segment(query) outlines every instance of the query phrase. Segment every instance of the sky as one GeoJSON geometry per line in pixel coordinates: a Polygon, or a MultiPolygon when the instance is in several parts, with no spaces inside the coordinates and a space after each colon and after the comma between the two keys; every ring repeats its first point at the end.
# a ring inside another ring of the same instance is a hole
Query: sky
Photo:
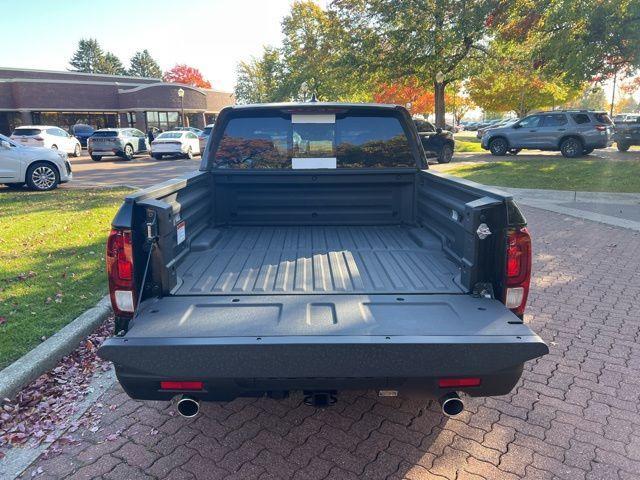
{"type": "MultiPolygon", "coordinates": [[[[167,70],[179,62],[198,68],[211,83],[214,89],[232,91],[235,81],[235,72],[238,62],[260,54],[264,45],[278,45],[281,41],[280,22],[289,11],[292,0],[154,0],[150,1],[134,0],[48,0],[1,0],[3,13],[0,17],[0,37],[3,50],[0,60],[1,67],[66,70],[80,38],[96,38],[104,50],[115,53],[126,67],[135,52],[147,48],[163,70],[167,70]]],[[[321,6],[327,3],[323,0],[319,0],[321,6]]]]}

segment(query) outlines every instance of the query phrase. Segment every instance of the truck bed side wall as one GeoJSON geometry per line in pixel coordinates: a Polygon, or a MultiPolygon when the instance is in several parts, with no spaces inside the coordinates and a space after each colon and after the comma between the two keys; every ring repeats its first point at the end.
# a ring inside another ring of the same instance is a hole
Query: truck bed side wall
{"type": "Polygon", "coordinates": [[[477,283],[491,283],[498,294],[500,293],[504,260],[501,255],[504,251],[507,223],[507,202],[509,198],[502,192],[471,182],[425,170],[419,172],[416,184],[416,210],[417,222],[441,238],[445,252],[461,266],[461,281],[467,289],[472,290],[477,283]],[[482,240],[478,234],[478,227],[484,223],[492,233],[482,240]]]}
{"type": "Polygon", "coordinates": [[[136,271],[142,271],[149,252],[141,249],[147,234],[147,223],[155,213],[157,225],[157,248],[153,249],[150,274],[145,285],[144,297],[160,294],[168,294],[176,284],[176,267],[179,262],[188,252],[191,241],[210,224],[214,222],[213,200],[215,195],[215,186],[210,175],[206,172],[195,172],[182,178],[171,180],[142,191],[127,198],[127,202],[131,202],[134,212],[132,225],[136,241],[134,241],[136,264],[136,271]],[[179,230],[184,227],[184,241],[178,241],[179,230]]]}

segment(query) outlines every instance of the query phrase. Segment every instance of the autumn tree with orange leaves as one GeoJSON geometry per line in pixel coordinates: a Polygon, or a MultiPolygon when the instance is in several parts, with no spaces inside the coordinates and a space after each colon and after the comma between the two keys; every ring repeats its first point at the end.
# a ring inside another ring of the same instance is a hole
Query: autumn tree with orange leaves
{"type": "Polygon", "coordinates": [[[374,101],[379,103],[398,104],[407,107],[412,114],[432,114],[435,104],[435,99],[433,91],[427,89],[422,86],[414,79],[402,83],[393,83],[383,84],[379,86],[377,91],[373,95],[374,101]]]}
{"type": "Polygon", "coordinates": [[[211,83],[203,77],[202,73],[196,68],[183,64],[178,64],[171,69],[164,73],[163,78],[164,82],[177,83],[202,88],[211,88],[211,83]]]}

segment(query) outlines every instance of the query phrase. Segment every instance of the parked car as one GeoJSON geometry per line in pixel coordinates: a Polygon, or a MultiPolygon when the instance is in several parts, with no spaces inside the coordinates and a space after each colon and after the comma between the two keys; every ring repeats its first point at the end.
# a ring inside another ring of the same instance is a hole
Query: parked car
{"type": "Polygon", "coordinates": [[[517,119],[504,119],[499,122],[490,125],[486,127],[480,128],[477,131],[476,137],[479,139],[483,138],[482,137],[486,132],[486,131],[490,129],[508,125],[514,123],[520,119],[515,118],[517,119]]]}
{"type": "Polygon", "coordinates": [[[129,195],[113,220],[107,244],[106,262],[116,335],[105,340],[97,354],[114,363],[117,379],[131,398],[165,401],[178,396],[177,409],[184,416],[196,416],[200,401],[229,401],[241,396],[283,398],[291,391],[304,391],[306,404],[327,408],[338,400],[339,391],[372,389],[382,396],[406,398],[416,394],[438,397],[445,415],[458,415],[464,410],[458,391],[474,396],[506,395],[519,382],[525,362],[549,353],[546,345],[523,320],[531,274],[531,241],[524,218],[509,194],[468,181],[430,171],[409,112],[399,106],[316,102],[226,107],[219,115],[200,170],[129,195]]]}
{"type": "Polygon", "coordinates": [[[41,147],[55,150],[59,150],[77,157],[81,155],[82,148],[79,140],[59,127],[40,125],[33,125],[31,126],[25,126],[17,127],[12,133],[10,138],[22,145],[26,146],[41,147]]]}
{"type": "Polygon", "coordinates": [[[204,152],[209,136],[214,126],[214,124],[209,124],[203,129],[202,133],[198,136],[199,140],[200,150],[202,152],[204,152]]]}
{"type": "Polygon", "coordinates": [[[171,131],[190,131],[196,134],[197,135],[198,135],[204,130],[194,127],[174,127],[176,128],[172,128],[171,131]]]}
{"type": "Polygon", "coordinates": [[[627,152],[632,145],[640,145],[640,114],[626,114],[624,119],[615,123],[613,139],[616,143],[617,149],[622,152],[627,152]]]}
{"type": "Polygon", "coordinates": [[[490,150],[493,155],[500,156],[510,153],[516,153],[522,149],[534,149],[550,151],[560,151],[564,157],[572,158],[591,153],[594,149],[607,147],[612,144],[613,124],[605,112],[582,110],[557,110],[548,112],[543,112],[530,115],[515,123],[488,130],[482,138],[481,144],[483,149],[490,150]]]}
{"type": "Polygon", "coordinates": [[[633,122],[640,114],[636,113],[622,113],[620,114],[616,114],[612,119],[612,120],[616,125],[618,123],[633,122]]]}
{"type": "Polygon", "coordinates": [[[145,134],[140,130],[133,128],[110,128],[97,130],[88,140],[87,150],[93,161],[100,161],[103,156],[118,156],[126,160],[132,160],[135,154],[148,152],[150,148],[148,140],[145,134]]]}
{"type": "Polygon", "coordinates": [[[90,136],[92,136],[95,130],[92,126],[84,124],[76,124],[71,126],[70,130],[72,135],[76,137],[79,141],[82,147],[87,147],[87,141],[90,136]]]}
{"type": "Polygon", "coordinates": [[[200,146],[198,136],[193,132],[189,130],[171,131],[160,133],[151,144],[151,156],[156,159],[160,160],[164,156],[183,156],[191,160],[195,154],[200,154],[200,146]]]}
{"type": "Polygon", "coordinates": [[[436,158],[439,163],[449,163],[453,156],[455,144],[452,132],[448,130],[437,128],[430,122],[425,120],[414,120],[424,151],[428,158],[436,158]]]}
{"type": "Polygon", "coordinates": [[[42,147],[26,146],[0,134],[0,182],[11,188],[21,188],[26,184],[31,190],[46,191],[54,189],[61,183],[69,182],[72,178],[72,169],[65,152],[42,147]]]}

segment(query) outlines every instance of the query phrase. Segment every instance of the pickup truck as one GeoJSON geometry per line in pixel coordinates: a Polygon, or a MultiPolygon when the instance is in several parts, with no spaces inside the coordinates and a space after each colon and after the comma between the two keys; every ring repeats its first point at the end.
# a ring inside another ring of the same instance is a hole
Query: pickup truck
{"type": "Polygon", "coordinates": [[[113,362],[120,385],[134,399],[163,400],[179,397],[178,410],[184,417],[197,414],[200,401],[229,401],[242,396],[281,398],[301,390],[308,405],[325,406],[336,403],[340,391],[370,389],[382,396],[417,396],[440,399],[444,414],[455,415],[465,408],[457,393],[478,397],[508,394],[520,378],[525,362],[548,353],[547,345],[523,321],[531,273],[531,242],[524,218],[509,194],[429,170],[415,125],[405,108],[391,105],[305,102],[301,103],[233,106],[222,110],[208,140],[199,170],[128,196],[113,220],[106,256],[110,295],[116,318],[115,334],[101,345],[98,355],[113,362]]]}
{"type": "Polygon", "coordinates": [[[617,149],[622,152],[627,152],[632,145],[640,145],[640,115],[626,115],[624,121],[619,121],[615,122],[615,128],[613,138],[617,145],[617,149]]]}

